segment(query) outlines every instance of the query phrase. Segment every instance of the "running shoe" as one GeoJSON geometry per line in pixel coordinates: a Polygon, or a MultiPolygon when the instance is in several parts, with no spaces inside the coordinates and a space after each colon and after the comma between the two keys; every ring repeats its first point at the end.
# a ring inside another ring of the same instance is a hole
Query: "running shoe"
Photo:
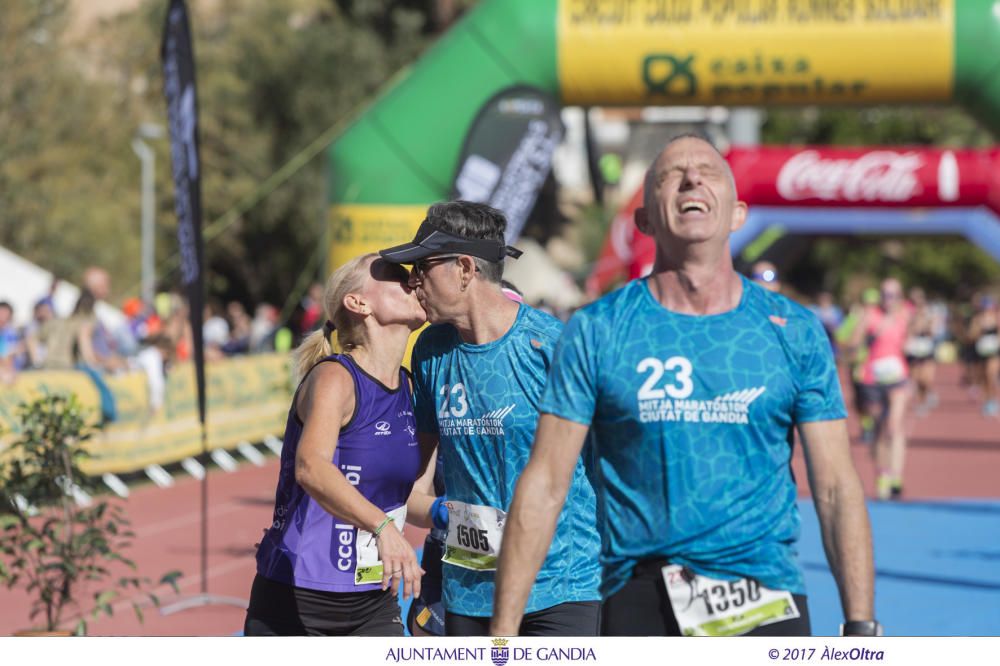
{"type": "Polygon", "coordinates": [[[893,480],[889,474],[881,474],[877,477],[876,486],[876,492],[879,500],[888,500],[892,496],[893,480]]]}
{"type": "Polygon", "coordinates": [[[901,479],[892,479],[890,486],[890,493],[889,500],[900,500],[902,496],[903,491],[903,487],[901,479]]]}
{"type": "Polygon", "coordinates": [[[987,417],[994,417],[1000,414],[1000,404],[995,400],[990,400],[985,403],[982,409],[982,414],[987,417]]]}

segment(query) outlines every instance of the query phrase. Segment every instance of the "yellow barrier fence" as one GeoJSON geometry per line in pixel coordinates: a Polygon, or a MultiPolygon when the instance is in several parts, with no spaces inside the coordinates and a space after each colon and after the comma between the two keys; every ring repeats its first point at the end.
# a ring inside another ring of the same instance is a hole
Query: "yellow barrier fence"
{"type": "MultiPolygon", "coordinates": [[[[151,410],[146,375],[140,371],[105,378],[116,402],[118,418],[95,435],[88,447],[93,456],[83,467],[90,474],[134,472],[152,464],[170,464],[201,452],[201,442],[193,367],[189,363],[173,367],[168,375],[164,405],[155,412],[151,410]]],[[[206,369],[208,445],[210,449],[231,448],[242,441],[257,442],[269,435],[280,436],[283,431],[292,392],[289,355],[268,354],[229,359],[209,364],[206,369]]],[[[0,388],[0,428],[3,432],[0,451],[17,432],[16,405],[47,393],[74,393],[85,407],[92,409],[95,417],[100,413],[99,393],[85,374],[77,372],[38,371],[20,374],[13,385],[0,388]]]]}

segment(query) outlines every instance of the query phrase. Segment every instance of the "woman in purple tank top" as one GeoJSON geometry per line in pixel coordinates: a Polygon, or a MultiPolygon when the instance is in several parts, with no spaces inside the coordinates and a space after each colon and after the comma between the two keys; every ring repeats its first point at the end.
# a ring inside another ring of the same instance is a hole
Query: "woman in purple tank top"
{"type": "Polygon", "coordinates": [[[403,635],[397,596],[400,585],[408,596],[419,595],[422,570],[411,546],[402,536],[407,498],[421,467],[420,447],[416,443],[411,386],[407,370],[400,368],[409,335],[425,322],[425,314],[409,285],[407,270],[368,254],[348,262],[329,277],[323,298],[327,324],[304,341],[296,355],[300,382],[288,414],[272,521],[257,550],[257,574],[253,583],[244,631],[248,635],[403,635]],[[335,329],[342,354],[334,354],[329,338],[335,329]]]}

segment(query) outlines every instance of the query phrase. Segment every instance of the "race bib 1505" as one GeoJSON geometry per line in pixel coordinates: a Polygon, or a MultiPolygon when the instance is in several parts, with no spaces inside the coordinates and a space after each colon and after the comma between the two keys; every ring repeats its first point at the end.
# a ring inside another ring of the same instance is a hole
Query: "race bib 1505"
{"type": "Polygon", "coordinates": [[[479,571],[495,571],[506,517],[505,512],[497,508],[449,500],[447,504],[449,511],[449,527],[445,551],[442,561],[456,566],[479,571]]]}

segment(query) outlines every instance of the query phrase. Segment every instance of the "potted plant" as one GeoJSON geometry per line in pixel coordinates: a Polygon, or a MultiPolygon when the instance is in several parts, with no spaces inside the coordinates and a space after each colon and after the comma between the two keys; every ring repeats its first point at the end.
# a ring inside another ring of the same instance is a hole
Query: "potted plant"
{"type": "MultiPolygon", "coordinates": [[[[142,614],[139,601],[160,602],[148,591],[151,580],[134,574],[136,564],[122,554],[134,536],[121,505],[97,498],[87,506],[78,506],[72,495],[79,489],[92,494],[97,492],[96,483],[81,471],[80,463],[89,456],[83,445],[94,434],[75,395],[47,395],[17,408],[21,428],[7,449],[0,449],[0,582],[8,588],[21,587],[33,596],[29,619],[43,632],[86,634],[87,620],[112,612],[112,604],[125,593],[132,593],[131,603],[141,622],[142,614]],[[79,618],[70,632],[63,626],[71,615],[79,618]]],[[[179,572],[170,572],[159,580],[176,588],[179,572]]]]}

